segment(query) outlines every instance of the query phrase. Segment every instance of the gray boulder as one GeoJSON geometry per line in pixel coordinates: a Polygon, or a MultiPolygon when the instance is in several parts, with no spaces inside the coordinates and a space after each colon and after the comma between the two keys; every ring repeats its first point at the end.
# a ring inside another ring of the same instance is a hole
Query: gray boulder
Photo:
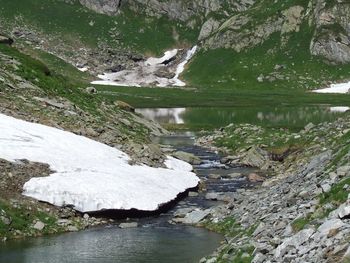
{"type": "Polygon", "coordinates": [[[178,151],[176,152],[172,155],[176,158],[191,164],[194,165],[199,165],[201,163],[201,159],[198,157],[190,153],[185,152],[181,151],[178,151]]]}

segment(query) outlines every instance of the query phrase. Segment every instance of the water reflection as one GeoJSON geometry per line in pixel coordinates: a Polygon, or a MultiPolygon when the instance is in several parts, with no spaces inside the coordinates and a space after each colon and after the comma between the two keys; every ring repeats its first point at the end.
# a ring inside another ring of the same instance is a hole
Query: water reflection
{"type": "Polygon", "coordinates": [[[171,263],[180,262],[198,262],[200,258],[208,254],[218,246],[222,238],[220,235],[198,228],[176,226],[174,227],[156,227],[129,229],[119,229],[115,227],[85,231],[77,233],[70,233],[53,237],[49,237],[18,241],[9,242],[0,247],[0,262],[13,263],[81,263],[85,262],[102,263],[132,263],[149,262],[160,263],[167,262],[171,263]]]}
{"type": "Polygon", "coordinates": [[[181,124],[184,124],[183,115],[186,111],[186,108],[161,108],[149,109],[145,108],[147,109],[136,109],[136,112],[142,115],[151,120],[156,121],[160,123],[181,124]]]}
{"type": "Polygon", "coordinates": [[[345,107],[339,106],[335,107],[325,106],[279,106],[277,107],[248,107],[226,108],[196,108],[144,109],[138,109],[137,112],[152,120],[165,124],[186,124],[193,128],[215,128],[225,126],[231,123],[248,123],[266,126],[279,127],[302,128],[311,121],[315,124],[327,121],[331,121],[342,115],[350,109],[349,107],[345,107]]]}

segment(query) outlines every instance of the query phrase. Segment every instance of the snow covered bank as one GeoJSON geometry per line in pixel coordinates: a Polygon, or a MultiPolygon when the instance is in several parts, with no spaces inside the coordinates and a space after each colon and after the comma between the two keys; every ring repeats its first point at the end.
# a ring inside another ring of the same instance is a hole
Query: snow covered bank
{"type": "Polygon", "coordinates": [[[326,88],[314,90],[311,92],[320,93],[336,93],[345,94],[349,92],[350,86],[350,82],[346,82],[348,83],[333,84],[328,88],[326,88]]]}
{"type": "Polygon", "coordinates": [[[129,156],[119,150],[81,136],[68,132],[42,125],[27,122],[0,114],[0,157],[9,161],[14,161],[22,159],[49,164],[54,173],[48,177],[33,178],[24,185],[24,195],[59,206],[66,205],[73,205],[75,209],[82,212],[95,211],[106,209],[123,209],[128,210],[134,208],[139,210],[150,211],[156,210],[161,205],[175,199],[178,194],[197,185],[199,180],[195,174],[190,172],[192,167],[188,164],[169,156],[165,164],[171,169],[159,168],[153,168],[146,166],[132,166],[128,164],[129,156]]]}
{"type": "Polygon", "coordinates": [[[114,73],[105,73],[101,75],[98,75],[99,80],[91,82],[91,84],[105,85],[120,86],[130,86],[134,87],[149,86],[167,87],[172,86],[185,86],[186,84],[178,78],[184,70],[186,65],[191,59],[194,55],[197,50],[197,46],[195,46],[187,51],[184,57],[178,65],[173,65],[170,63],[166,63],[174,59],[178,54],[180,50],[176,49],[165,52],[164,56],[160,58],[149,58],[144,62],[140,62],[134,69],[130,70],[124,70],[114,73]],[[173,73],[174,77],[171,78],[161,77],[159,72],[165,69],[173,73]]]}

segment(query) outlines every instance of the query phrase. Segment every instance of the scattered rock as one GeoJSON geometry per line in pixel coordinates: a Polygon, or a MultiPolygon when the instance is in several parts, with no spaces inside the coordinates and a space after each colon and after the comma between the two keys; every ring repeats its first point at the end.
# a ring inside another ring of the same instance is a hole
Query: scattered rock
{"type": "Polygon", "coordinates": [[[75,226],[72,226],[70,224],[67,228],[68,231],[71,232],[76,232],[80,230],[75,226]]]}
{"type": "Polygon", "coordinates": [[[34,229],[41,231],[45,228],[45,224],[42,222],[41,221],[37,221],[33,226],[34,229]]]}
{"type": "Polygon", "coordinates": [[[172,154],[176,158],[191,164],[193,165],[197,165],[201,164],[201,159],[198,157],[190,153],[185,152],[181,151],[178,151],[172,154]]]}
{"type": "Polygon", "coordinates": [[[85,89],[86,93],[91,94],[96,94],[97,92],[96,88],[92,87],[88,87],[85,89]]]}
{"type": "Polygon", "coordinates": [[[186,215],[180,222],[184,224],[188,224],[193,225],[197,224],[208,216],[210,212],[210,210],[196,210],[186,214],[186,215]]]}

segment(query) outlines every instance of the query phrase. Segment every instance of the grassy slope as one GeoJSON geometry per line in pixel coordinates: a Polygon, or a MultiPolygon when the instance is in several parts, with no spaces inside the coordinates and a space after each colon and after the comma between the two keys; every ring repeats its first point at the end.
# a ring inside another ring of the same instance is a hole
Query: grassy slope
{"type": "MultiPolygon", "coordinates": [[[[115,87],[97,87],[102,92],[101,96],[111,101],[122,99],[138,107],[226,106],[243,106],[256,105],[266,106],[287,103],[295,105],[316,104],[350,105],[349,96],[339,95],[327,95],[304,93],[305,89],[320,87],[324,85],[324,81],[336,81],[349,78],[350,66],[335,67],[323,63],[320,59],[310,56],[308,49],[313,29],[304,24],[300,33],[293,33],[286,46],[281,47],[279,33],[275,33],[270,39],[263,44],[245,52],[237,53],[231,50],[219,49],[205,52],[200,51],[189,66],[183,77],[191,87],[184,89],[139,88],[115,87]],[[259,83],[256,78],[261,74],[267,75],[273,71],[276,64],[285,64],[287,68],[280,72],[290,79],[259,83]]],[[[157,20],[149,17],[135,16],[125,9],[122,15],[115,17],[111,17],[96,14],[78,5],[69,5],[53,0],[31,0],[23,2],[19,0],[8,1],[0,0],[0,14],[10,23],[14,21],[13,11],[22,17],[18,21],[36,26],[48,34],[58,34],[71,42],[78,41],[93,46],[97,44],[98,39],[103,39],[112,46],[117,44],[110,37],[108,32],[116,23],[123,43],[145,53],[159,53],[176,44],[172,36],[173,26],[180,34],[180,42],[195,43],[196,30],[191,31],[185,30],[182,25],[163,19],[157,20]],[[94,26],[89,25],[89,21],[94,21],[94,26]],[[146,30],[140,34],[140,29],[146,30]]],[[[254,8],[248,11],[248,13],[262,19],[289,6],[294,2],[289,1],[280,6],[276,4],[267,5],[265,13],[261,14],[261,4],[270,0],[260,1],[254,8]]],[[[52,66],[61,65],[61,73],[71,75],[69,67],[46,54],[35,54],[41,59],[52,66]]],[[[85,75],[77,75],[73,78],[80,78],[86,82],[90,79],[85,75]]],[[[297,3],[304,5],[306,1],[302,0],[297,3]]]]}
{"type": "Polygon", "coordinates": [[[159,19],[143,16],[136,16],[126,8],[123,10],[122,14],[113,17],[97,14],[85,8],[78,4],[69,5],[57,0],[13,0],[9,1],[5,0],[0,0],[0,15],[6,23],[7,28],[14,24],[21,25],[28,25],[38,29],[48,35],[61,38],[72,45],[87,45],[93,47],[97,46],[98,42],[102,41],[111,45],[109,46],[130,48],[144,53],[149,52],[153,54],[159,54],[165,50],[178,44],[185,45],[194,41],[197,36],[198,29],[194,30],[187,29],[180,23],[174,23],[164,18],[159,19]],[[119,36],[115,40],[109,33],[114,31],[119,31],[119,36]],[[174,30],[178,33],[179,37],[178,43],[173,37],[174,30]],[[92,22],[93,26],[88,24],[92,22]]]}
{"type": "Polygon", "coordinates": [[[332,66],[324,63],[321,59],[311,56],[308,50],[312,29],[305,25],[300,33],[292,34],[286,47],[280,49],[280,35],[276,33],[267,41],[261,45],[247,51],[239,53],[226,49],[219,49],[199,52],[191,63],[183,77],[190,85],[190,89],[162,89],[156,88],[152,89],[142,88],[138,89],[107,87],[98,87],[102,91],[107,91],[135,105],[143,107],[157,106],[162,107],[189,106],[230,106],[253,105],[278,105],[282,103],[287,103],[296,105],[307,104],[321,104],[350,105],[350,100],[348,96],[340,95],[333,95],[311,94],[304,91],[325,86],[326,82],[330,81],[334,82],[349,79],[350,65],[338,66],[332,66]],[[261,83],[256,80],[261,73],[265,76],[272,72],[277,64],[286,66],[286,69],[280,71],[288,80],[277,80],[273,82],[265,81],[261,83]],[[195,97],[193,93],[193,87],[195,91],[195,97]]]}
{"type": "MultiPolygon", "coordinates": [[[[202,50],[194,58],[183,77],[190,86],[196,89],[194,97],[192,90],[188,90],[136,89],[101,87],[102,91],[115,92],[115,96],[121,97],[131,103],[142,107],[157,106],[163,107],[184,106],[229,106],[252,105],[277,105],[282,103],[297,104],[321,104],[350,105],[349,96],[339,95],[322,95],[305,93],[305,91],[325,86],[329,82],[346,81],[349,77],[350,65],[338,66],[333,66],[326,64],[319,58],[310,55],[309,47],[314,28],[304,22],[299,33],[291,33],[286,44],[282,46],[280,33],[275,33],[264,43],[254,48],[238,53],[230,49],[202,50]],[[258,82],[257,79],[260,74],[266,76],[275,71],[274,66],[284,64],[286,68],[278,72],[287,78],[282,80],[258,82]]],[[[279,14],[288,7],[298,4],[306,7],[308,2],[304,0],[279,2],[268,0],[261,0],[245,14],[254,17],[253,23],[249,23],[243,27],[249,31],[258,24],[273,15],[279,14]]]]}

